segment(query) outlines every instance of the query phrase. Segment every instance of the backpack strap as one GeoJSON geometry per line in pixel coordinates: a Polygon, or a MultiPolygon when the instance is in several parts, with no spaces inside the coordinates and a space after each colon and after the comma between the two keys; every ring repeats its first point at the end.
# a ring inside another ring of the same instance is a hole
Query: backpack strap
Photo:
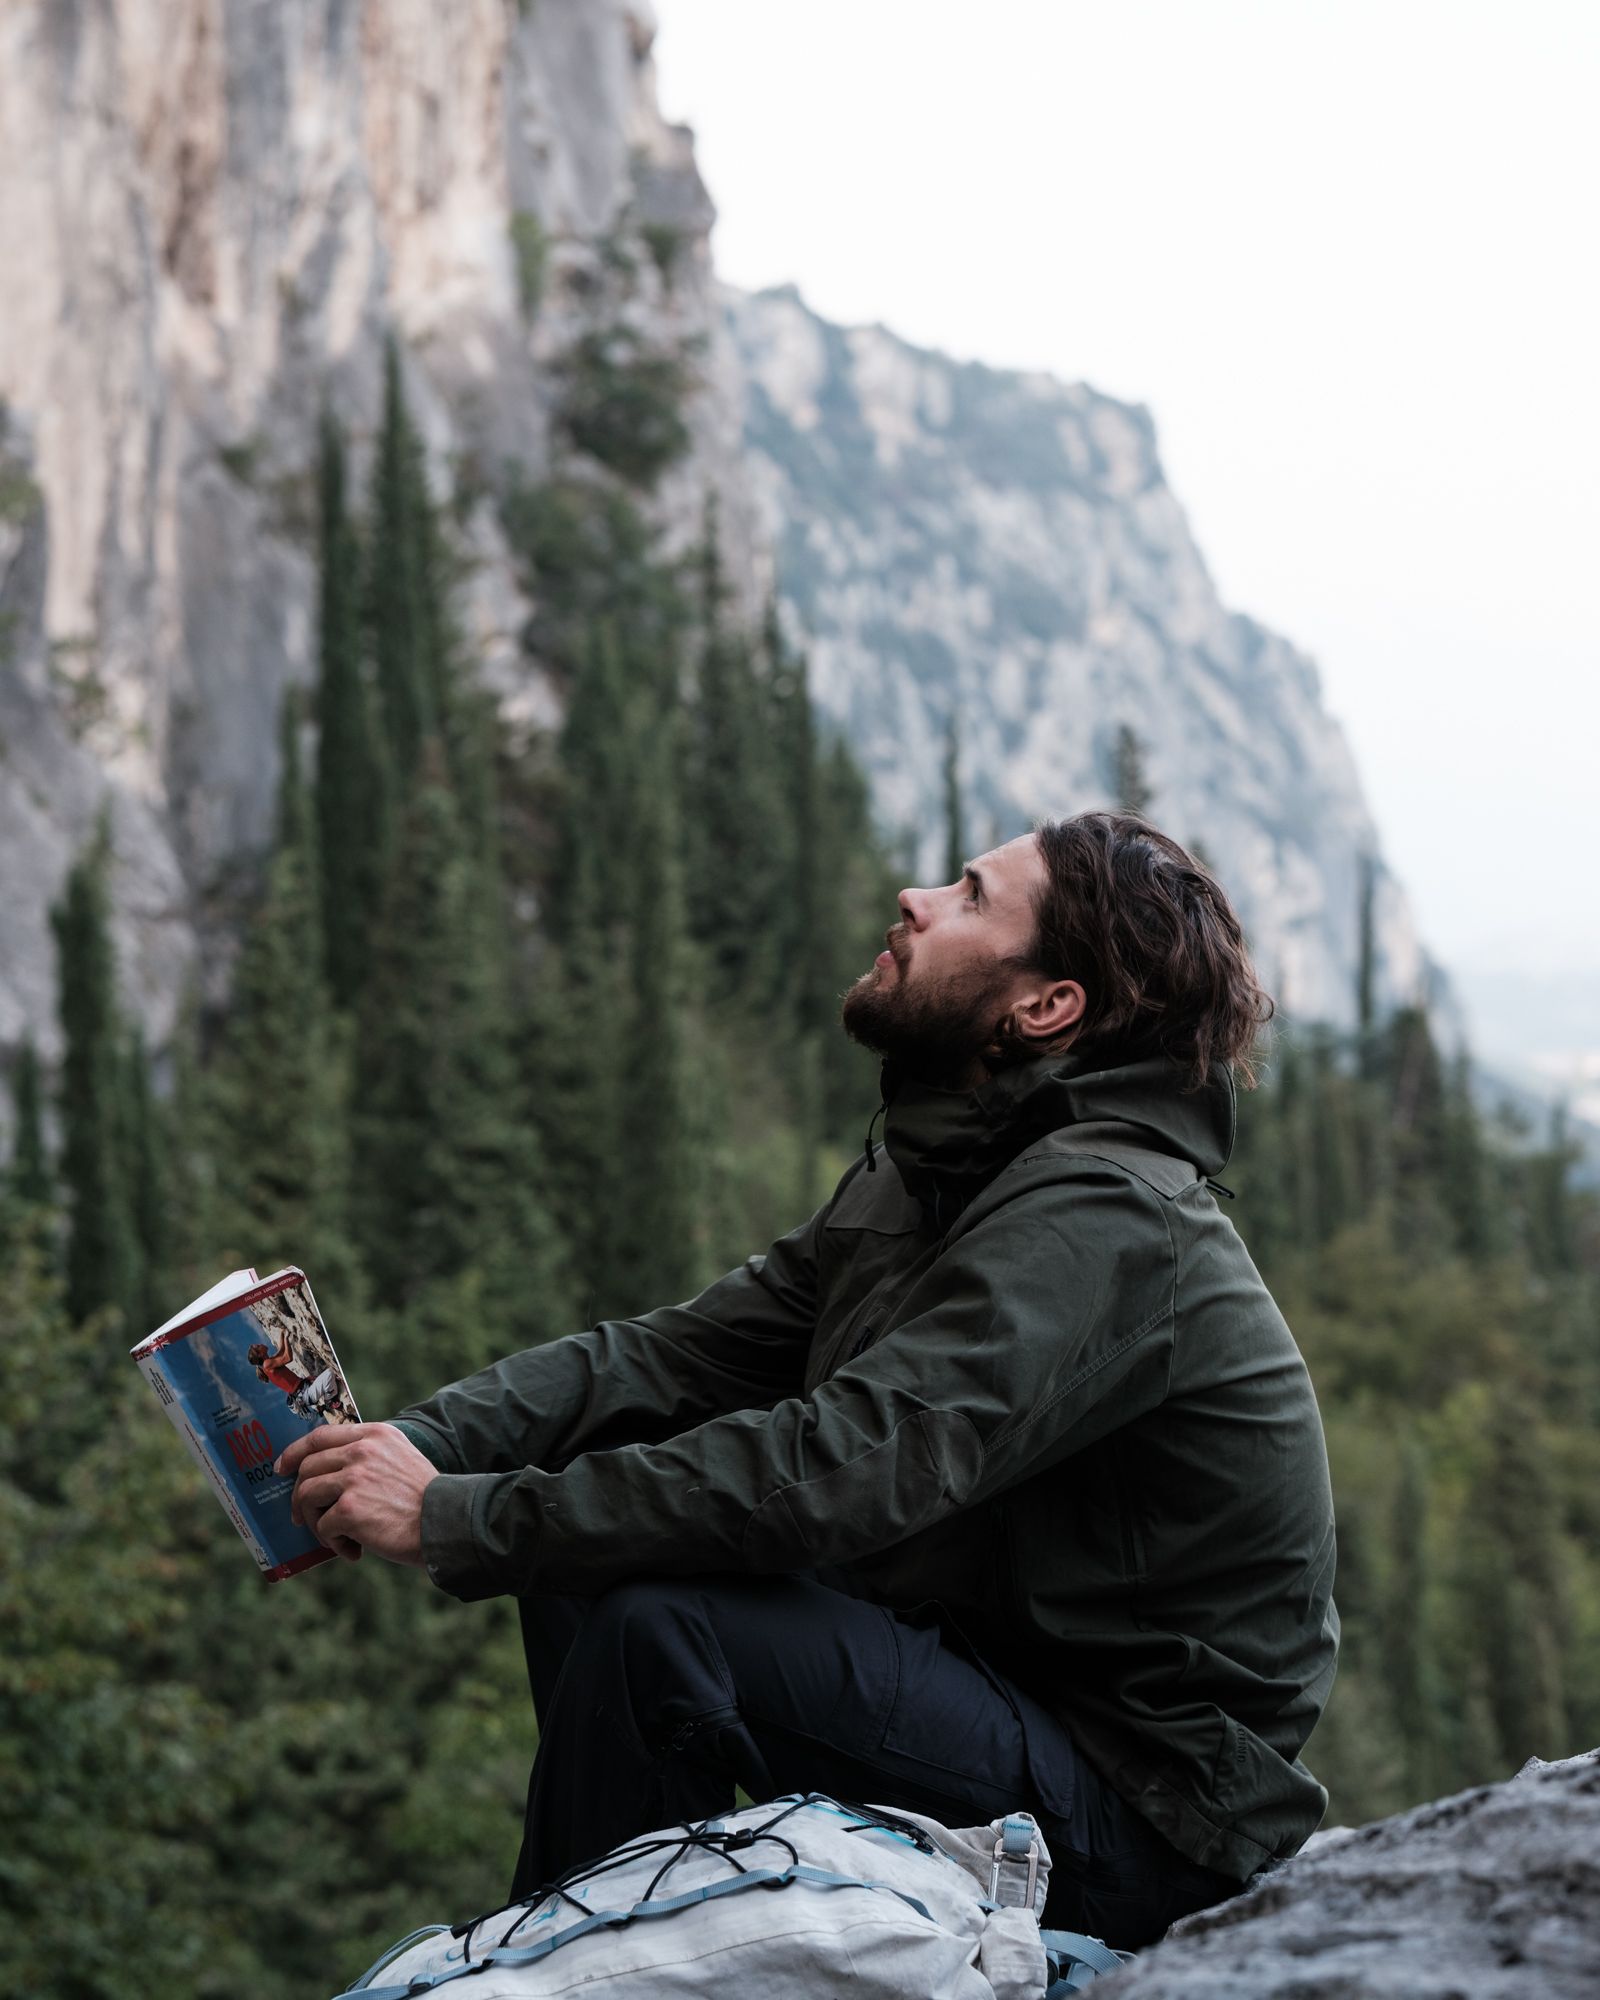
{"type": "Polygon", "coordinates": [[[1119,1952],[1105,1945],[1102,1941],[1083,1934],[1063,1930],[1047,1929],[1040,1932],[1045,1947],[1050,1981],[1043,2000],[1066,2000],[1100,1974],[1119,1970],[1132,1961],[1132,1954],[1119,1952]]]}
{"type": "Polygon", "coordinates": [[[1041,1858],[1038,1825],[1031,1814],[1019,1811],[991,1823],[991,1830],[997,1835],[993,1849],[989,1899],[1002,1907],[1018,1907],[1033,1912],[1041,1858]]]}
{"type": "MultiPolygon", "coordinates": [[[[529,1945],[502,1945],[431,1974],[419,1974],[406,1984],[375,1987],[360,1985],[347,1989],[347,1993],[365,1993],[368,2000],[413,2000],[459,1978],[480,1973],[489,1967],[515,1967],[536,1963],[569,1942],[600,1929],[619,1929],[639,1920],[655,1918],[753,1889],[780,1889],[798,1882],[825,1889],[848,1888],[875,1890],[893,1895],[927,1921],[934,1921],[923,1902],[885,1883],[836,1874],[799,1863],[780,1870],[749,1871],[673,1897],[643,1900],[627,1910],[601,1910],[529,1945]]],[[[392,1961],[392,1952],[373,1971],[392,1961]]]]}

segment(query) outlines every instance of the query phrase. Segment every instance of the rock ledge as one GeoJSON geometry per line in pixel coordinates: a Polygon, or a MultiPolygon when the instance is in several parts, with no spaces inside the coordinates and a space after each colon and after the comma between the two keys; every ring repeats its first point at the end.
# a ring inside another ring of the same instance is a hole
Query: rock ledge
{"type": "Polygon", "coordinates": [[[1467,1791],[1357,1830],[1324,1837],[1294,1862],[1233,1901],[1185,1920],[1125,1972],[1095,1984],[1106,2000],[1375,2000],[1593,2000],[1600,1991],[1600,1755],[1600,1750],[1552,1764],[1534,1761],[1507,1783],[1467,1791]]]}

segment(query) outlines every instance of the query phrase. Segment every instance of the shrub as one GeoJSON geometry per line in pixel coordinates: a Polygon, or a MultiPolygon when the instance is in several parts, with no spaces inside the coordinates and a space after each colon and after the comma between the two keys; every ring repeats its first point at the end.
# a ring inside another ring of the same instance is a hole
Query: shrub
{"type": "Polygon", "coordinates": [[[520,309],[525,321],[530,321],[536,316],[543,298],[548,266],[550,238],[538,216],[530,210],[518,209],[511,216],[510,228],[520,309]]]}
{"type": "Polygon", "coordinates": [[[584,335],[565,362],[566,391],[558,418],[573,445],[635,484],[649,486],[686,448],[690,438],[681,407],[692,380],[682,351],[651,351],[631,329],[617,327],[584,335]]]}

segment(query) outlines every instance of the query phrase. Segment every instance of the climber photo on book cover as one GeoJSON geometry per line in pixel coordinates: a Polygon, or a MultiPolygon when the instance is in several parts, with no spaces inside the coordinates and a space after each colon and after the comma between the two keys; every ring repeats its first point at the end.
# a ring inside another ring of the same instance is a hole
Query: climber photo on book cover
{"type": "Polygon", "coordinates": [[[289,1444],[324,1426],[358,1423],[360,1418],[304,1273],[292,1267],[261,1280],[252,1269],[234,1272],[141,1342],[132,1354],[268,1580],[278,1581],[330,1559],[333,1553],[291,1517],[292,1482],[274,1472],[274,1460],[289,1444]]]}
{"type": "Polygon", "coordinates": [[[253,1341],[245,1352],[261,1380],[281,1389],[288,1396],[290,1412],[297,1416],[316,1416],[326,1423],[341,1424],[356,1420],[329,1339],[303,1289],[296,1287],[261,1300],[248,1312],[266,1334],[271,1334],[275,1343],[270,1348],[265,1340],[253,1341]]]}

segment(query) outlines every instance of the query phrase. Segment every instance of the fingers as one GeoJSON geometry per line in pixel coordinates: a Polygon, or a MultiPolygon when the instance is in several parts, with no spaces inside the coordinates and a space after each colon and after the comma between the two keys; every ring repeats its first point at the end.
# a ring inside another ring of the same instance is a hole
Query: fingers
{"type": "Polygon", "coordinates": [[[350,1531],[354,1524],[349,1517],[350,1511],[346,1502],[337,1502],[320,1513],[320,1518],[313,1522],[313,1530],[321,1541],[343,1559],[351,1561],[359,1560],[362,1553],[362,1545],[350,1531]]]}
{"type": "Polygon", "coordinates": [[[298,1523],[310,1526],[316,1533],[319,1517],[328,1511],[342,1496],[344,1489],[344,1477],[332,1472],[323,1473],[320,1467],[314,1472],[302,1473],[297,1480],[291,1503],[291,1517],[298,1523]]]}
{"type": "Polygon", "coordinates": [[[320,1479],[339,1473],[347,1473],[355,1462],[353,1450],[348,1449],[341,1451],[323,1451],[308,1459],[295,1476],[295,1489],[297,1495],[303,1490],[307,1482],[314,1479],[320,1479]]]}
{"type": "Polygon", "coordinates": [[[339,1427],[320,1426],[291,1443],[276,1459],[274,1470],[281,1475],[293,1475],[309,1455],[349,1443],[370,1427],[362,1425],[339,1427]]]}

